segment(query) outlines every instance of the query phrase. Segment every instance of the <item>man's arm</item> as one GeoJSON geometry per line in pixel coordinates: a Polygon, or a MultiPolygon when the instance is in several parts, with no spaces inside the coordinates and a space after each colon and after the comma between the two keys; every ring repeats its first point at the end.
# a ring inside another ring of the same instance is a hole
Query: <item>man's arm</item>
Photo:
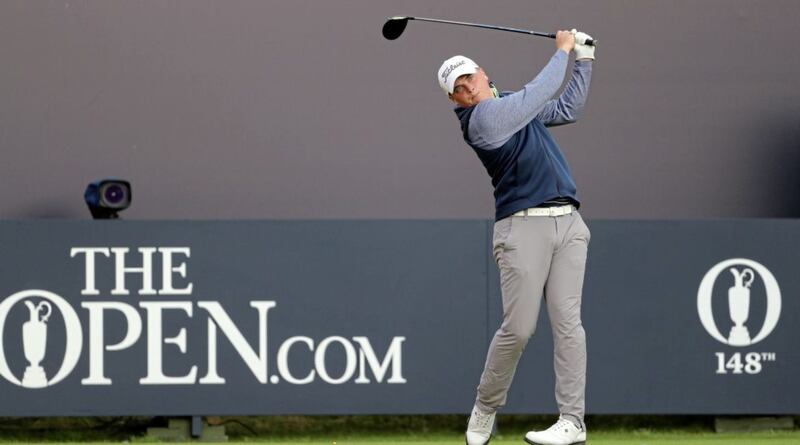
{"type": "Polygon", "coordinates": [[[576,121],[586,102],[588,94],[592,71],[592,59],[580,60],[575,62],[570,80],[559,98],[548,101],[536,117],[547,127],[572,123],[576,121]]]}
{"type": "Polygon", "coordinates": [[[500,147],[518,131],[526,125],[540,113],[547,102],[558,90],[563,80],[568,63],[569,56],[567,52],[559,49],[540,73],[521,90],[501,98],[485,100],[477,105],[470,120],[469,129],[469,137],[472,143],[482,148],[490,149],[500,147]]]}

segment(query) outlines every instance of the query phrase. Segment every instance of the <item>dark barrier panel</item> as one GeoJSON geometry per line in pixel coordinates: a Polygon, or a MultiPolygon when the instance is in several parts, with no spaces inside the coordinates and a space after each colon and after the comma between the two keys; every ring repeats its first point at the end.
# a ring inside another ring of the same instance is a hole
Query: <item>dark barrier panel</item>
{"type": "MultiPolygon", "coordinates": [[[[246,222],[0,221],[0,416],[93,415],[216,415],[419,413],[462,413],[470,410],[488,342],[501,317],[497,273],[490,255],[490,221],[250,221],[246,222]]],[[[593,413],[799,413],[800,409],[798,376],[798,273],[794,270],[800,222],[785,220],[732,220],[691,222],[594,221],[583,307],[589,350],[588,410],[593,413]]],[[[539,329],[525,352],[505,412],[554,413],[551,338],[543,310],[539,329]]]]}

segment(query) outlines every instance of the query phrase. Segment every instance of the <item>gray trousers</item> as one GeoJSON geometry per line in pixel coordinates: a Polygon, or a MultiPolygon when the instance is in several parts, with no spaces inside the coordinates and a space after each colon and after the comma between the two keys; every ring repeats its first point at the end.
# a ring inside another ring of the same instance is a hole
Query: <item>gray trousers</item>
{"type": "Polygon", "coordinates": [[[504,405],[520,357],[529,339],[534,334],[543,295],[545,300],[554,340],[555,398],[561,415],[576,418],[582,425],[585,409],[585,388],[586,358],[585,335],[580,316],[582,290],[590,231],[577,211],[567,215],[555,217],[537,216],[512,216],[496,222],[494,226],[493,251],[500,273],[503,309],[503,320],[490,345],[485,366],[478,388],[477,404],[484,411],[491,412],[504,405]]]}

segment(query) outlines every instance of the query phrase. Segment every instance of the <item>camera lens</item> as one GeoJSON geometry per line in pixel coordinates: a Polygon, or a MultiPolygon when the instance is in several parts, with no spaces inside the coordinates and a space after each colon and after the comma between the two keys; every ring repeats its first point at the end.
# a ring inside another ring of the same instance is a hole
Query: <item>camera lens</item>
{"type": "Polygon", "coordinates": [[[106,207],[113,208],[126,208],[129,204],[128,190],[124,186],[118,183],[111,183],[103,186],[101,190],[101,195],[103,203],[106,207]]]}

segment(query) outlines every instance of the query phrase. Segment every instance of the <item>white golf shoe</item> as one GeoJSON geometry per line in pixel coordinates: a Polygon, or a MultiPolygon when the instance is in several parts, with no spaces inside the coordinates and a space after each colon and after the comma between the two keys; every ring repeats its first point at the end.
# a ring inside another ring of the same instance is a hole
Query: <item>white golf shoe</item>
{"type": "Polygon", "coordinates": [[[485,445],[489,443],[495,418],[496,413],[485,414],[476,407],[474,407],[469,421],[466,433],[466,445],[485,445]]]}
{"type": "Polygon", "coordinates": [[[560,418],[557,422],[545,431],[531,431],[526,434],[524,439],[528,444],[535,445],[585,445],[586,441],[586,431],[578,428],[575,424],[568,420],[560,418]]]}

